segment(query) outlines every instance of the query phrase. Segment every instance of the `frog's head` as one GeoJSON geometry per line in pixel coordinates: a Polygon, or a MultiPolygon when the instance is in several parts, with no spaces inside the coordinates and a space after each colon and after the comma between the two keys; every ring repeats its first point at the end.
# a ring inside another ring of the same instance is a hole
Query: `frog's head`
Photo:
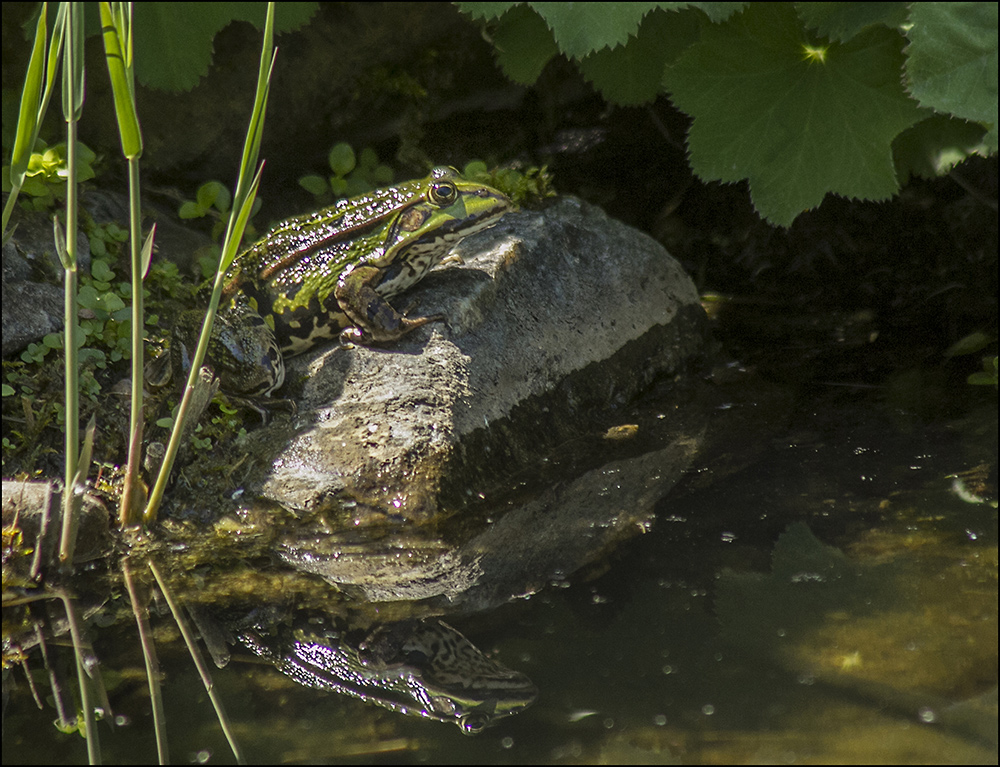
{"type": "Polygon", "coordinates": [[[506,213],[516,207],[507,196],[498,190],[481,183],[463,179],[455,168],[435,168],[422,183],[423,194],[398,214],[388,228],[384,242],[384,255],[379,261],[392,269],[382,281],[379,290],[385,297],[398,293],[420,280],[429,269],[441,262],[455,245],[467,236],[491,227],[506,213]]]}

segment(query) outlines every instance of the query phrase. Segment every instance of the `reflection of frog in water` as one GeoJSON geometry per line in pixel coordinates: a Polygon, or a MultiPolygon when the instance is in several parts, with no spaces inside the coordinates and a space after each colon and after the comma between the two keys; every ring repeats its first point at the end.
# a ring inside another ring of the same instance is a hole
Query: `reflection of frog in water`
{"type": "Polygon", "coordinates": [[[298,619],[293,627],[282,626],[272,635],[263,627],[245,628],[235,632],[240,642],[303,686],[342,693],[406,714],[457,724],[466,734],[476,734],[498,719],[518,713],[535,701],[537,690],[529,678],[488,658],[458,631],[437,619],[411,620],[380,626],[358,639],[355,635],[365,632],[343,632],[327,626],[325,621],[298,619]]]}

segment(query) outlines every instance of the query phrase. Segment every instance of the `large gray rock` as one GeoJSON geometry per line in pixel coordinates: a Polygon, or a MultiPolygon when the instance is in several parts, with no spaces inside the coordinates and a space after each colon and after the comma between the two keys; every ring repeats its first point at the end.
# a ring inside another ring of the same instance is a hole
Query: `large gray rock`
{"type": "Polygon", "coordinates": [[[434,272],[409,295],[396,299],[399,309],[415,298],[412,314],[444,313],[448,323],[434,323],[387,348],[331,348],[291,361],[285,394],[297,395],[299,415],[294,424],[265,428],[251,434],[251,451],[258,467],[247,489],[290,508],[352,514],[357,525],[380,520],[427,521],[506,486],[513,475],[542,461],[556,446],[616,423],[614,415],[659,376],[675,372],[704,342],[704,317],[694,285],[678,264],[656,241],[576,199],[563,199],[543,211],[508,214],[496,227],[464,241],[457,250],[467,263],[434,272]]]}

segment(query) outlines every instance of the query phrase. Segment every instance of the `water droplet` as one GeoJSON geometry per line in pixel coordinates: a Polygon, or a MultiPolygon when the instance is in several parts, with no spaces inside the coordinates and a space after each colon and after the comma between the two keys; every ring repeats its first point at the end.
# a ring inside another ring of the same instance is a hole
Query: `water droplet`
{"type": "Polygon", "coordinates": [[[713,715],[715,712],[715,707],[711,704],[705,704],[701,710],[704,715],[709,716],[713,715]]]}
{"type": "Polygon", "coordinates": [[[667,717],[662,714],[658,714],[653,717],[653,721],[656,726],[662,726],[666,725],[667,721],[667,717]]]}
{"type": "Polygon", "coordinates": [[[926,723],[932,723],[936,721],[936,713],[932,709],[927,707],[922,707],[918,712],[918,716],[920,720],[926,723]]]}

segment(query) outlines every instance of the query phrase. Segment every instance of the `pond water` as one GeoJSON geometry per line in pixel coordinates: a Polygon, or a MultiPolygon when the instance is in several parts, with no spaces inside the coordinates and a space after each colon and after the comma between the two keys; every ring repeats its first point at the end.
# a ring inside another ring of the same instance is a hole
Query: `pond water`
{"type": "MultiPolygon", "coordinates": [[[[657,524],[616,551],[604,565],[480,617],[452,622],[490,656],[530,676],[541,692],[532,707],[471,738],[450,725],[408,718],[353,699],[300,687],[270,667],[240,656],[213,677],[248,762],[431,762],[478,763],[605,762],[900,762],[997,763],[997,513],[995,505],[975,502],[976,478],[950,476],[985,463],[996,479],[997,413],[995,390],[959,389],[968,404],[944,418],[907,412],[876,391],[808,388],[783,412],[783,425],[763,433],[732,433],[740,458],[692,465],[685,480],[657,505],[657,524]]],[[[120,727],[100,726],[101,751],[107,763],[156,762],[156,752],[143,667],[133,626],[121,625],[102,631],[96,644],[120,727]]],[[[175,762],[233,762],[200,682],[168,619],[157,620],[171,758],[175,762]]],[[[36,710],[19,670],[5,709],[3,763],[85,763],[84,739],[55,731],[53,709],[36,710]]]]}

